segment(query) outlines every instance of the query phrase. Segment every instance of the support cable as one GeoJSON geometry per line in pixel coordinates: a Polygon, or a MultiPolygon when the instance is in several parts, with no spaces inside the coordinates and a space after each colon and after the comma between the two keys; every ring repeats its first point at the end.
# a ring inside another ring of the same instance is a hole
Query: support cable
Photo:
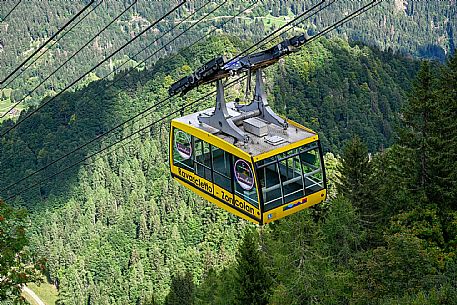
{"type": "Polygon", "coordinates": [[[316,39],[343,25],[355,18],[368,11],[380,4],[384,0],[373,0],[373,1],[367,4],[361,8],[356,11],[355,11],[339,21],[330,26],[329,26],[318,34],[311,37],[307,42],[311,42],[316,39]]]}
{"type": "MultiPolygon", "coordinates": [[[[133,68],[133,69],[137,67],[145,62],[151,58],[159,52],[164,49],[173,42],[175,41],[182,36],[188,31],[190,30],[203,20],[205,19],[211,14],[218,9],[228,1],[229,0],[225,0],[224,2],[219,5],[211,11],[202,17],[195,23],[193,24],[184,31],[180,33],[180,34],[176,36],[170,41],[166,44],[144,59],[134,67],[133,68]]],[[[121,78],[123,78],[125,75],[129,73],[129,70],[126,70],[121,78]]]]}
{"type": "Polygon", "coordinates": [[[89,40],[73,54],[64,62],[56,69],[49,75],[44,79],[33,89],[26,94],[22,99],[17,102],[3,114],[0,118],[0,119],[7,115],[8,113],[14,109],[28,97],[40,87],[48,80],[57,72],[62,68],[77,55],[103,32],[116,21],[132,7],[137,1],[138,0],[134,0],[133,2],[118,15],[106,25],[94,36],[89,40]]]}
{"type": "MultiPolygon", "coordinates": [[[[311,12],[318,7],[325,3],[328,0],[321,0],[319,3],[306,10],[290,21],[285,24],[266,36],[262,39],[246,49],[239,54],[230,59],[228,62],[230,62],[246,54],[258,45],[273,35],[274,35],[282,30],[297,20],[300,19],[307,14],[311,12]]],[[[314,14],[308,17],[309,18],[314,15],[314,14]]]]}
{"type": "MultiPolygon", "coordinates": [[[[119,143],[145,130],[158,122],[162,121],[172,115],[182,111],[184,109],[191,106],[215,93],[217,91],[213,91],[212,93],[208,94],[203,97],[198,99],[190,104],[179,108],[175,111],[145,127],[142,128],[104,148],[90,155],[67,168],[45,179],[48,180],[73,167],[87,160],[93,156],[98,154],[119,143]]],[[[344,24],[354,18],[369,10],[379,4],[383,0],[375,0],[361,8],[339,21],[332,25],[328,27],[320,33],[318,35],[324,35],[333,29],[344,24]]],[[[2,190],[2,192],[10,187],[26,179],[22,179],[17,182],[2,190]]],[[[165,99],[155,104],[156,105],[170,99],[172,97],[170,96],[165,99]]],[[[29,189],[24,190],[17,194],[8,198],[13,198],[29,189]]],[[[230,83],[230,85],[238,81],[242,78],[247,76],[244,76],[230,83]]],[[[40,183],[34,184],[31,188],[35,187],[45,180],[42,180],[40,183]]],[[[87,145],[96,140],[94,138],[90,143],[86,143],[87,145]]],[[[147,112],[147,110],[141,113],[143,114],[147,112]]],[[[134,118],[130,118],[128,122],[132,120],[134,118]]],[[[121,124],[117,126],[125,125],[121,124]]],[[[139,115],[135,116],[138,117],[139,115]]]]}
{"type": "Polygon", "coordinates": [[[7,18],[16,8],[22,1],[23,0],[19,0],[14,6],[7,14],[1,21],[0,19],[0,22],[5,22],[5,21],[7,18]]]}
{"type": "MultiPolygon", "coordinates": [[[[104,137],[123,126],[131,122],[137,118],[143,116],[152,110],[160,106],[170,100],[174,96],[169,96],[150,106],[134,116],[119,124],[107,131],[99,135],[87,142],[81,145],[46,165],[30,174],[18,180],[4,188],[0,192],[0,193],[5,191],[15,186],[25,180],[48,168],[54,164],[64,159],[87,146],[99,140],[104,137]]],[[[238,13],[237,16],[241,15],[243,13],[258,2],[252,3],[252,5],[238,13]]],[[[152,57],[155,53],[150,56],[138,64],[137,66],[141,64],[145,61],[152,57]]],[[[199,39],[189,46],[190,47],[200,41],[202,39],[199,39]]],[[[232,18],[223,23],[224,25],[235,18],[232,18]]],[[[194,26],[198,23],[194,23],[193,25],[185,30],[187,31],[193,26],[194,26]]],[[[204,37],[210,35],[212,31],[203,36],[204,37]]],[[[121,78],[125,77],[128,74],[124,74],[121,78]]],[[[205,19],[206,18],[209,14],[205,15],[205,19]]],[[[202,17],[199,21],[203,20],[202,17]]],[[[114,85],[115,81],[114,83],[109,85],[114,85]]],[[[160,50],[159,49],[156,53],[160,50]]],[[[119,80],[120,78],[116,79],[119,80]]]]}
{"type": "Polygon", "coordinates": [[[85,7],[74,16],[61,28],[55,33],[42,45],[36,50],[24,61],[9,74],[4,80],[0,81],[0,85],[1,85],[6,81],[14,74],[24,65],[30,60],[40,51],[58,35],[70,24],[77,18],[95,2],[95,0],[91,0],[85,7]]]}
{"type": "Polygon", "coordinates": [[[330,0],[327,4],[321,7],[303,20],[294,20],[297,22],[293,22],[289,24],[290,28],[281,33],[278,32],[280,31],[276,31],[276,33],[272,33],[272,35],[270,35],[275,37],[271,37],[261,43],[258,43],[254,49],[250,52],[252,53],[256,52],[256,51],[265,46],[270,42],[291,30],[299,24],[305,21],[314,16],[323,10],[332,5],[339,0],[330,0]]]}
{"type": "MultiPolygon", "coordinates": [[[[95,156],[101,153],[106,151],[110,148],[125,140],[130,138],[133,136],[145,131],[156,124],[161,122],[167,119],[176,114],[178,114],[186,108],[191,107],[217,93],[217,89],[211,92],[196,100],[185,105],[180,106],[177,110],[173,111],[149,124],[137,130],[117,141],[89,155],[78,161],[43,179],[29,187],[25,188],[14,195],[10,196],[6,199],[7,201],[11,200],[24,193],[29,191],[34,188],[41,185],[46,182],[59,175],[73,168],[95,156]]],[[[226,86],[230,86],[238,81],[237,79],[226,86]]]]}
{"type": "MultiPolygon", "coordinates": [[[[170,96],[150,106],[142,111],[136,115],[117,125],[109,130],[99,135],[87,142],[81,145],[70,151],[58,158],[46,165],[9,185],[0,191],[3,192],[16,185],[29,178],[46,169],[69,156],[91,144],[99,140],[104,137],[123,126],[131,122],[138,117],[143,116],[147,113],[163,104],[168,101],[173,97],[170,96]]],[[[186,32],[189,28],[185,30],[186,32]]],[[[110,86],[114,84],[113,82],[110,86]]],[[[208,14],[204,16],[208,16],[208,14]]]]}
{"type": "MultiPolygon", "coordinates": [[[[317,39],[325,35],[331,31],[345,24],[351,20],[359,16],[369,10],[380,4],[384,0],[372,0],[372,1],[355,11],[333,24],[324,29],[317,34],[309,38],[302,46],[308,44],[317,39]]],[[[277,38],[281,35],[291,30],[294,27],[292,27],[287,30],[266,41],[262,44],[260,44],[252,51],[254,52],[262,47],[263,47],[273,40],[277,38]]],[[[320,11],[325,8],[330,4],[339,0],[332,0],[332,2],[328,4],[324,7],[318,10],[320,11]]],[[[297,23],[304,22],[301,21],[297,23]]]]}
{"type": "Polygon", "coordinates": [[[158,23],[170,15],[185,3],[188,0],[183,0],[183,1],[153,23],[143,30],[133,38],[131,39],[118,49],[114,52],[81,76],[50,99],[39,106],[27,114],[14,125],[5,131],[0,137],[3,137],[21,124],[30,117],[55,99],[77,83],[86,76],[102,65],[105,62],[110,59],[141,36],[150,29],[158,23]]]}
{"type": "MultiPolygon", "coordinates": [[[[149,48],[157,42],[161,40],[163,37],[177,28],[187,20],[195,15],[201,10],[209,4],[213,2],[210,0],[207,2],[192,13],[182,20],[176,25],[167,31],[159,37],[142,49],[132,56],[134,58],[144,51],[145,50],[149,48]]],[[[118,69],[122,67],[129,62],[130,58],[124,62],[124,63],[117,67],[112,71],[101,79],[99,80],[101,81],[107,78],[114,73],[116,73],[118,69]]],[[[143,61],[138,64],[137,64],[131,69],[134,69],[146,61],[143,61]]],[[[169,45],[172,42],[168,42],[165,46],[169,45]]],[[[188,32],[187,28],[184,32],[188,32]]],[[[115,81],[114,83],[109,86],[114,85],[115,81]]]]}
{"type": "MultiPolygon", "coordinates": [[[[104,0],[102,0],[99,2],[88,12],[80,19],[67,30],[63,35],[59,37],[55,40],[53,42],[49,47],[30,63],[25,67],[23,69],[22,68],[20,73],[16,75],[6,84],[2,87],[4,88],[8,87],[12,82],[20,76],[30,67],[36,62],[44,55],[55,45],[69,33],[86,18],[99,6],[103,3],[104,0]]],[[[2,117],[4,116],[0,117],[0,118],[4,118],[2,117]]]]}

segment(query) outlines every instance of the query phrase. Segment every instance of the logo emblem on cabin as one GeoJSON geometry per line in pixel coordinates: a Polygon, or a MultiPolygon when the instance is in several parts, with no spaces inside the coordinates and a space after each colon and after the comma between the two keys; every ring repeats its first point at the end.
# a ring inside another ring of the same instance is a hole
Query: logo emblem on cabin
{"type": "Polygon", "coordinates": [[[185,160],[191,159],[192,153],[191,139],[189,135],[181,131],[177,131],[175,137],[175,146],[180,156],[185,160]]]}
{"type": "Polygon", "coordinates": [[[250,166],[247,162],[241,159],[239,159],[235,162],[234,167],[234,169],[236,180],[241,187],[245,190],[248,191],[253,189],[254,185],[254,176],[250,166]]]}

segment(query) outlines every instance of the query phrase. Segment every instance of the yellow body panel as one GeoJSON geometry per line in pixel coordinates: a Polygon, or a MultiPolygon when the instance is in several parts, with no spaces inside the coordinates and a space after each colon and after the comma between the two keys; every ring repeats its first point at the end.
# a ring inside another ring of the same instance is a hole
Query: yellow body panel
{"type": "Polygon", "coordinates": [[[215,184],[192,173],[191,172],[176,166],[172,165],[171,172],[175,175],[175,179],[182,185],[196,193],[200,196],[235,215],[255,223],[259,224],[261,220],[260,210],[238,196],[227,192],[227,191],[215,184]]]}
{"type": "Polygon", "coordinates": [[[326,198],[326,191],[324,188],[323,190],[299,199],[292,202],[288,204],[284,205],[263,213],[263,223],[266,224],[284,217],[295,213],[316,204],[323,202],[326,198]]]}

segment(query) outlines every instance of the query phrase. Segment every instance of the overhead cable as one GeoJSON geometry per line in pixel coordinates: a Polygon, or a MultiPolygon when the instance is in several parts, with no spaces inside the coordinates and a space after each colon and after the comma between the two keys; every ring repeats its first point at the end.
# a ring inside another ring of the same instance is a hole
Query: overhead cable
{"type": "MultiPolygon", "coordinates": [[[[130,57],[134,58],[144,51],[145,50],[149,48],[157,42],[161,40],[163,37],[177,28],[187,20],[195,15],[209,4],[213,2],[210,0],[204,4],[192,13],[182,20],[176,25],[164,33],[159,37],[140,50],[135,54],[130,57]]],[[[119,68],[120,68],[130,61],[130,59],[127,59],[124,63],[117,67],[112,71],[101,79],[100,81],[107,78],[114,73],[116,73],[119,68]]],[[[134,68],[135,68],[145,62],[143,61],[142,63],[136,64],[134,68]]],[[[187,28],[184,32],[188,32],[187,28]]],[[[170,43],[170,42],[166,44],[167,45],[171,44],[170,43]]]]}
{"type": "Polygon", "coordinates": [[[41,86],[43,84],[48,80],[57,72],[62,68],[77,55],[103,32],[110,26],[115,22],[137,2],[137,0],[135,0],[118,15],[106,25],[94,36],[89,40],[65,61],[56,69],[44,79],[33,89],[26,94],[22,99],[17,102],[3,114],[0,118],[2,118],[14,109],[41,86]]]}
{"type": "MultiPolygon", "coordinates": [[[[87,142],[81,145],[70,151],[46,165],[9,185],[0,191],[0,193],[7,190],[16,185],[29,178],[46,169],[71,155],[80,150],[97,141],[123,126],[131,122],[137,118],[142,116],[154,109],[167,102],[172,97],[168,97],[150,106],[134,116],[119,124],[107,131],[99,135],[87,142]]],[[[125,73],[121,78],[126,76],[125,73]]],[[[120,78],[116,79],[117,82],[120,78]]],[[[186,32],[189,28],[185,30],[186,32]]],[[[209,14],[204,15],[208,16],[209,14]]]]}
{"type": "Polygon", "coordinates": [[[8,17],[16,8],[21,2],[23,0],[19,0],[13,7],[6,15],[6,16],[1,19],[3,20],[0,20],[0,22],[5,22],[8,17]]]}
{"type": "Polygon", "coordinates": [[[77,18],[95,2],[95,0],[91,0],[85,7],[74,16],[61,28],[55,33],[42,45],[36,50],[24,61],[18,66],[10,73],[7,76],[4,80],[0,81],[0,85],[1,85],[6,81],[14,74],[24,65],[29,61],[39,52],[58,35],[70,24],[77,18]]]}
{"type": "MultiPolygon", "coordinates": [[[[73,168],[95,156],[106,151],[110,148],[123,141],[133,136],[145,131],[149,128],[160,122],[165,120],[172,116],[181,112],[185,109],[194,105],[195,105],[201,101],[208,99],[212,95],[216,94],[217,90],[215,90],[202,97],[186,105],[180,106],[177,110],[173,111],[149,124],[137,130],[117,141],[95,152],[90,154],[82,159],[62,169],[48,177],[39,181],[31,186],[24,189],[10,196],[6,199],[7,201],[11,200],[24,193],[29,191],[34,188],[41,185],[46,182],[63,173],[73,168]]],[[[238,79],[229,84],[229,86],[238,81],[238,79]]]]}
{"type": "MultiPolygon", "coordinates": [[[[42,51],[38,57],[37,57],[25,67],[17,74],[11,79],[10,79],[8,83],[3,86],[3,88],[7,88],[12,82],[20,76],[31,66],[36,62],[43,56],[55,45],[69,33],[86,18],[99,6],[103,3],[104,0],[100,0],[96,5],[92,7],[90,11],[88,12],[74,24],[62,35],[60,36],[55,40],[53,42],[43,53],[42,51]]],[[[4,116],[0,117],[0,118],[4,118],[2,117],[4,116]]]]}
{"type": "Polygon", "coordinates": [[[114,56],[141,36],[148,31],[158,23],[170,15],[176,10],[184,4],[187,0],[183,0],[183,1],[157,20],[143,30],[133,38],[131,39],[118,49],[114,52],[81,76],[54,96],[47,101],[43,103],[39,106],[28,113],[22,118],[14,125],[5,131],[0,137],[3,137],[17,127],[34,114],[54,100],[59,96],[77,83],[90,73],[92,72],[114,56]]]}
{"type": "MultiPolygon", "coordinates": [[[[87,160],[93,156],[98,154],[119,143],[145,130],[158,122],[163,120],[175,114],[192,105],[194,105],[201,100],[206,98],[210,95],[205,95],[205,96],[195,101],[184,107],[181,107],[177,110],[155,122],[134,132],[133,133],[98,151],[81,160],[67,168],[45,179],[45,180],[49,180],[63,172],[87,160]]],[[[330,30],[342,25],[379,4],[383,0],[375,0],[361,8],[347,16],[339,21],[328,27],[320,33],[316,35],[324,35],[330,31],[330,30]]],[[[165,99],[161,101],[150,107],[151,108],[158,105],[163,102],[168,100],[172,97],[170,96],[165,99]]],[[[131,122],[134,118],[140,116],[151,109],[145,111],[134,117],[125,122],[131,122]]],[[[9,198],[13,198],[27,190],[24,190],[9,198]]],[[[241,79],[237,79],[231,83],[237,82],[241,79]]],[[[32,186],[34,187],[40,184],[40,182],[32,186]]],[[[93,142],[95,139],[88,143],[87,145],[93,142]]],[[[213,94],[217,91],[213,91],[212,94],[213,94]]],[[[7,189],[6,187],[2,192],[7,189]]],[[[121,124],[117,126],[125,125],[121,124]]]]}

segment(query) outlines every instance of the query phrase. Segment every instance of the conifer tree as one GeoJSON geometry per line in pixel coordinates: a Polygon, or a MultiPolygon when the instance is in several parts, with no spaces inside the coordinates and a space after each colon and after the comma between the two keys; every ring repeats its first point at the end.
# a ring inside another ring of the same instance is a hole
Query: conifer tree
{"type": "Polygon", "coordinates": [[[235,305],[267,305],[270,296],[271,280],[270,276],[266,270],[261,253],[259,248],[258,233],[254,231],[248,231],[245,235],[242,244],[240,245],[237,257],[237,264],[236,268],[237,274],[235,281],[235,288],[236,294],[235,301],[235,305]]]}
{"type": "Polygon", "coordinates": [[[193,281],[192,275],[189,271],[184,275],[179,275],[172,278],[171,286],[170,291],[165,300],[165,305],[190,305],[194,304],[195,294],[195,285],[193,281]]]}
{"type": "Polygon", "coordinates": [[[437,122],[437,108],[430,63],[425,61],[422,64],[416,80],[413,86],[413,92],[410,97],[402,112],[402,122],[404,126],[400,132],[400,143],[401,148],[404,152],[404,159],[399,161],[399,166],[403,167],[405,187],[412,191],[418,191],[429,200],[432,195],[432,188],[433,164],[431,159],[436,149],[436,136],[434,132],[437,122]]]}
{"type": "Polygon", "coordinates": [[[339,173],[339,180],[336,184],[337,192],[350,200],[355,207],[363,209],[367,209],[370,202],[370,197],[368,187],[370,172],[370,164],[367,146],[363,143],[359,137],[353,137],[345,147],[343,154],[341,163],[338,167],[339,173]]]}
{"type": "Polygon", "coordinates": [[[441,78],[439,84],[440,88],[438,102],[439,114],[440,114],[437,134],[439,146],[434,155],[434,163],[438,168],[438,176],[436,180],[438,185],[436,192],[443,195],[443,200],[449,203],[450,208],[457,210],[457,144],[457,56],[457,52],[449,61],[447,65],[442,69],[441,78]]]}

